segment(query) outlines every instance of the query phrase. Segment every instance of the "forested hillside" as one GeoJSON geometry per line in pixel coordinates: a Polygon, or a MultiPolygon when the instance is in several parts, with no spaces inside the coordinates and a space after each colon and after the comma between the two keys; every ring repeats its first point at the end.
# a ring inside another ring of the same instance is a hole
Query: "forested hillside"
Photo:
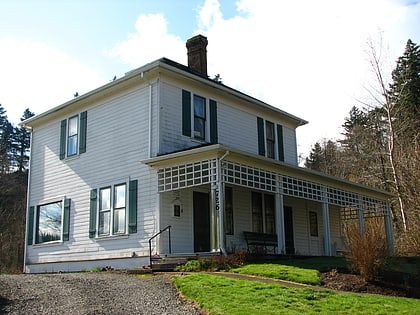
{"type": "Polygon", "coordinates": [[[420,254],[420,99],[420,47],[408,39],[404,53],[397,61],[391,76],[391,82],[387,83],[384,73],[382,55],[373,45],[369,45],[370,53],[370,64],[376,79],[368,90],[371,101],[354,106],[350,111],[343,124],[343,139],[337,141],[327,140],[315,144],[305,164],[306,167],[392,192],[395,196],[392,205],[392,210],[397,251],[402,254],[420,254]]]}

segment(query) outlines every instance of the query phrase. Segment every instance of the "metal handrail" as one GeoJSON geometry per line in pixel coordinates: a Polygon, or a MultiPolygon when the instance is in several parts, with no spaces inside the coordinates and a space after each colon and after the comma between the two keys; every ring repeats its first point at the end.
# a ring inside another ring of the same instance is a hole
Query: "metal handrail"
{"type": "Polygon", "coordinates": [[[161,230],[150,238],[149,241],[149,254],[150,268],[152,268],[152,252],[151,241],[156,237],[165,231],[168,230],[169,241],[169,254],[171,254],[171,235],[170,228],[171,230],[171,225],[168,225],[168,226],[161,230]]]}

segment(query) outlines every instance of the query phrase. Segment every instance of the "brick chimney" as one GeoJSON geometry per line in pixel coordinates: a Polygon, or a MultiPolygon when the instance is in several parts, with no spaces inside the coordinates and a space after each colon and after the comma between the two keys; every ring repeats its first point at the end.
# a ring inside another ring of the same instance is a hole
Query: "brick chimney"
{"type": "Polygon", "coordinates": [[[207,38],[201,35],[197,35],[187,40],[186,44],[188,57],[188,66],[190,69],[195,71],[202,75],[202,76],[207,77],[207,53],[206,49],[208,42],[207,38]]]}

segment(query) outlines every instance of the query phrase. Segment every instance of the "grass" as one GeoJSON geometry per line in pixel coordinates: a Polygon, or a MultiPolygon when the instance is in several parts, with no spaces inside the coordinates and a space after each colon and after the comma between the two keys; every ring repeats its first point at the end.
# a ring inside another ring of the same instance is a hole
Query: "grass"
{"type": "Polygon", "coordinates": [[[270,278],[290,281],[300,283],[313,285],[317,285],[321,284],[320,273],[317,269],[306,269],[298,267],[279,264],[251,264],[230,270],[235,273],[244,274],[267,277],[270,278]]]}
{"type": "Polygon", "coordinates": [[[274,284],[261,283],[256,281],[242,280],[204,274],[194,274],[175,278],[174,281],[184,296],[196,301],[202,308],[208,311],[213,315],[258,314],[375,314],[418,314],[420,307],[420,300],[413,299],[343,293],[338,293],[331,291],[317,291],[307,288],[292,288],[274,284]]]}

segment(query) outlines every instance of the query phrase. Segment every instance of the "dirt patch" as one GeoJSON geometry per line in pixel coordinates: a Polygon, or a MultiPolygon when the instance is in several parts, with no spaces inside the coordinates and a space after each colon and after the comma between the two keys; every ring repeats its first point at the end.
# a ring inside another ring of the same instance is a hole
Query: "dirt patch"
{"type": "Polygon", "coordinates": [[[334,269],[321,275],[322,286],[334,290],[361,293],[382,294],[380,295],[392,296],[405,297],[420,298],[420,290],[417,288],[400,284],[391,283],[382,279],[372,282],[366,282],[362,277],[358,275],[338,272],[338,271],[334,269]]]}

